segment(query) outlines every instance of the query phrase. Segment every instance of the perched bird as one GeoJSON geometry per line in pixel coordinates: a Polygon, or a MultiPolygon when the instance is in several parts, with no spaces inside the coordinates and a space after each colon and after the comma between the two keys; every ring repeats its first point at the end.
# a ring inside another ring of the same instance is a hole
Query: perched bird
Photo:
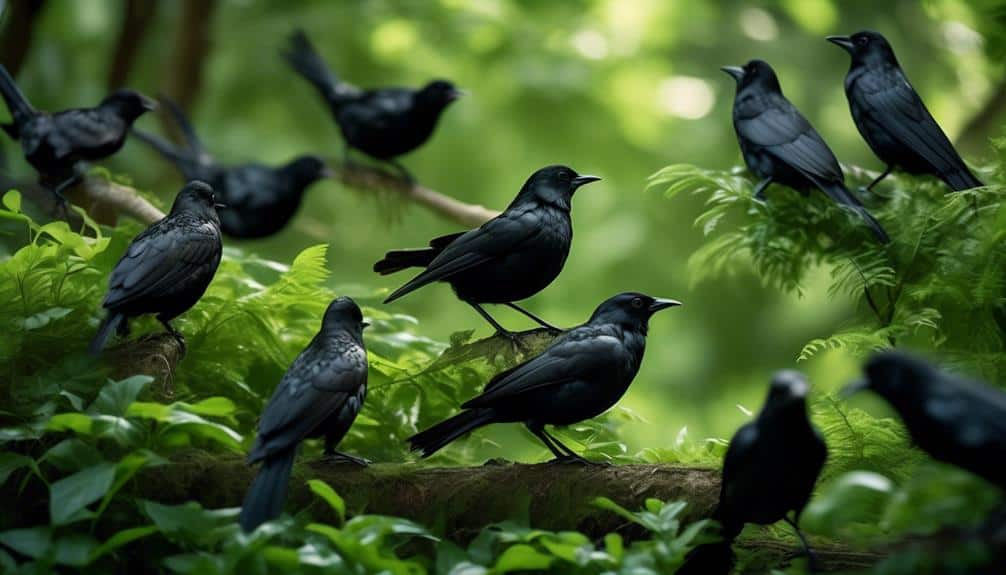
{"type": "Polygon", "coordinates": [[[835,156],[814,128],[784,96],[774,70],[764,61],[752,60],[742,67],[727,66],[721,69],[736,79],[737,90],[733,108],[733,122],[744,160],[749,169],[762,179],[756,190],[755,197],[761,199],[766,188],[773,182],[780,183],[805,193],[808,189],[816,187],[837,203],[854,211],[863,218],[881,243],[889,243],[889,237],[880,224],[845,186],[843,173],[835,156]]]}
{"type": "Polygon", "coordinates": [[[798,525],[800,516],[810,497],[827,457],[827,447],[821,434],[810,422],[807,413],[806,396],[809,386],[803,374],[795,371],[780,371],[773,377],[765,403],[756,418],[739,429],[732,438],[724,458],[719,502],[711,517],[721,524],[722,541],[697,546],[688,556],[678,575],[727,575],[733,564],[732,543],[747,523],[767,525],[784,520],[794,528],[813,565],[813,555],[798,525]]]}
{"type": "Polygon", "coordinates": [[[681,304],[676,300],[654,298],[640,293],[629,292],[616,295],[601,303],[587,322],[562,334],[538,356],[498,374],[485,386],[483,393],[463,404],[464,411],[410,438],[411,449],[421,451],[424,458],[474,429],[493,423],[522,422],[555,456],[558,462],[590,463],[548,433],[544,425],[566,426],[599,415],[614,405],[628,389],[642,362],[649,320],[655,312],[681,304]]]}
{"type": "Polygon", "coordinates": [[[482,308],[480,304],[503,304],[516,310],[549,329],[560,330],[513,303],[531,297],[549,285],[560,274],[568,255],[572,241],[571,200],[578,187],[601,179],[594,176],[580,175],[567,166],[548,166],[537,171],[527,180],[516,197],[502,214],[473,230],[434,238],[428,248],[392,251],[374,265],[374,271],[384,276],[413,266],[426,269],[390,295],[384,302],[389,303],[423,286],[438,281],[449,282],[459,299],[470,305],[501,334],[513,338],[514,334],[506,330],[482,308]]]}
{"type": "Polygon", "coordinates": [[[1002,489],[1006,489],[1006,411],[1006,392],[983,383],[942,372],[921,359],[901,352],[888,351],[873,355],[864,367],[865,378],[846,387],[844,394],[850,395],[864,389],[870,390],[880,395],[899,413],[914,443],[935,458],[960,467],[982,477],[1002,489]]]}
{"type": "Polygon", "coordinates": [[[216,202],[212,188],[203,182],[193,181],[185,185],[176,197],[169,214],[135,237],[109,276],[109,289],[102,304],[107,314],[90,346],[90,354],[98,354],[113,331],[127,335],[129,318],[152,313],[184,349],[184,338],[169,322],[195,305],[208,287],[220,263],[222,246],[216,202]]]}
{"type": "Polygon", "coordinates": [[[109,95],[97,107],[66,110],[52,114],[35,110],[17,86],[7,70],[0,64],[0,90],[12,117],[12,122],[0,125],[10,137],[21,142],[24,157],[43,176],[56,184],[52,191],[64,202],[63,191],[79,182],[83,172],[80,162],[103,159],[116,153],[123,145],[133,122],[146,112],[155,108],[155,102],[134,91],[122,90],[109,95]]]}
{"type": "Polygon", "coordinates": [[[884,171],[865,188],[870,190],[895,169],[899,168],[913,174],[931,174],[940,178],[956,192],[984,185],[970,171],[904,74],[888,41],[879,32],[863,31],[849,36],[828,36],[828,40],[846,50],[851,56],[851,67],[845,79],[845,89],[854,121],[860,133],[878,158],[887,165],[884,171]]]}
{"type": "Polygon", "coordinates": [[[154,135],[135,130],[133,135],[151,146],[175,165],[186,179],[205,181],[213,187],[219,200],[228,207],[220,213],[221,227],[224,234],[238,238],[250,239],[267,237],[281,231],[297,212],[306,189],[318,180],[331,176],[331,172],[319,157],[308,155],[300,156],[277,168],[255,163],[227,166],[216,162],[204,149],[192,126],[179,107],[174,102],[164,99],[165,103],[185,137],[187,147],[179,148],[154,135]]]}
{"type": "Polygon", "coordinates": [[[328,105],[345,141],[347,156],[350,148],[358,150],[373,158],[387,162],[396,168],[408,181],[412,181],[411,174],[394,158],[407,154],[425,143],[432,134],[444,109],[464,93],[446,80],[433,80],[420,89],[393,87],[365,90],[342,81],[331,72],[303,31],[298,29],[291,36],[289,49],[282,55],[295,70],[315,87],[328,105]]]}
{"type": "Polygon", "coordinates": [[[347,433],[363,404],[366,395],[368,366],[362,332],[367,324],[358,305],[349,297],[340,297],[331,302],[325,313],[320,331],[294,361],[275,390],[260,419],[257,438],[248,458],[250,465],[262,461],[262,466],[248,491],[243,504],[239,521],[245,532],[253,531],[258,525],[280,515],[286,496],[288,481],[298,447],[306,437],[325,437],[325,455],[363,465],[370,463],[364,459],[336,451],[335,447],[347,433]]]}

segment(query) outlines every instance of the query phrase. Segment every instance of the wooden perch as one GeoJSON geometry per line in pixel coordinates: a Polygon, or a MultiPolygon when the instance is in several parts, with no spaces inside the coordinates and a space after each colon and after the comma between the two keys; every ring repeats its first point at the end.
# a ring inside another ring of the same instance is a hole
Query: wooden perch
{"type": "Polygon", "coordinates": [[[422,205],[441,216],[467,227],[476,227],[497,216],[499,212],[474,204],[468,204],[413,182],[407,182],[400,176],[379,168],[352,162],[344,162],[333,166],[337,179],[347,186],[363,190],[378,191],[386,190],[399,194],[409,201],[422,205]]]}
{"type": "MultiPolygon", "coordinates": [[[[687,523],[710,515],[720,492],[718,471],[667,465],[627,465],[590,467],[551,463],[533,464],[490,463],[479,467],[430,468],[415,464],[374,464],[365,468],[321,459],[298,464],[290,484],[287,508],[293,511],[309,507],[313,519],[332,522],[339,521],[330,508],[313,495],[305,482],[310,479],[322,479],[344,498],[349,515],[364,513],[401,516],[435,528],[446,536],[461,543],[469,542],[481,529],[493,523],[525,516],[532,527],[553,530],[578,530],[597,540],[615,530],[631,540],[647,536],[645,531],[615,514],[591,504],[596,497],[604,496],[631,510],[642,509],[647,498],[688,501],[682,520],[687,523]]],[[[171,504],[194,500],[209,508],[239,507],[257,468],[246,464],[242,459],[194,452],[173,461],[171,465],[143,472],[136,482],[137,496],[171,504]]],[[[868,567],[878,560],[877,554],[818,544],[818,556],[825,570],[834,571],[868,567]]],[[[757,549],[767,562],[776,567],[800,555],[797,545],[777,540],[743,539],[738,545],[757,549]]]]}
{"type": "MultiPolygon", "coordinates": [[[[141,196],[133,188],[98,177],[86,177],[84,182],[65,194],[70,202],[84,208],[95,221],[103,224],[114,225],[118,215],[124,214],[144,224],[149,225],[163,218],[165,214],[141,196]]],[[[50,190],[40,184],[22,181],[17,181],[0,177],[0,189],[3,193],[10,189],[15,189],[21,192],[24,197],[36,205],[47,215],[61,219],[66,219],[76,226],[80,224],[79,217],[73,212],[68,213],[50,190]]]]}

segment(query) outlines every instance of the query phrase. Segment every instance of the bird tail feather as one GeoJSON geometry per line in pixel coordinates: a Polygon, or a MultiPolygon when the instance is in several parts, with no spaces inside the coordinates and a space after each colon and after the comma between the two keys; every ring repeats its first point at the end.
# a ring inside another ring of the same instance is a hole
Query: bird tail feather
{"type": "Polygon", "coordinates": [[[422,248],[417,249],[388,251],[383,259],[374,264],[373,270],[382,275],[389,275],[408,268],[415,267],[426,268],[441,251],[434,248],[422,248]]]}
{"type": "Polygon", "coordinates": [[[947,174],[943,177],[944,181],[955,191],[961,191],[983,186],[984,185],[966,166],[962,166],[960,170],[955,170],[947,174]]]}
{"type": "Polygon", "coordinates": [[[258,473],[250,486],[243,503],[239,518],[239,523],[243,531],[250,532],[263,523],[277,517],[281,514],[286,499],[289,480],[297,450],[294,446],[265,459],[258,473]]]}
{"type": "Polygon", "coordinates": [[[484,408],[464,411],[413,436],[408,439],[411,451],[421,451],[424,458],[431,455],[456,439],[478,428],[493,422],[495,415],[493,409],[484,408]]]}
{"type": "Polygon", "coordinates": [[[834,201],[839,204],[850,208],[858,214],[867,224],[871,229],[871,231],[880,243],[885,244],[890,243],[890,237],[882,226],[855,195],[843,184],[839,183],[833,183],[833,184],[822,186],[823,191],[834,201]]]}
{"type": "Polygon", "coordinates": [[[200,169],[200,164],[197,158],[193,153],[179,148],[159,137],[135,128],[132,132],[133,137],[147,144],[178,168],[188,180],[203,180],[207,179],[200,169]]]}
{"type": "Polygon", "coordinates": [[[283,56],[294,70],[316,87],[325,99],[331,102],[338,102],[343,94],[339,87],[339,79],[332,73],[303,30],[299,29],[290,36],[290,46],[288,50],[283,52],[283,56]]]}
{"type": "Polygon", "coordinates": [[[93,356],[99,355],[112,333],[121,330],[126,320],[126,316],[120,313],[110,311],[99,326],[98,331],[96,335],[89,346],[89,354],[93,356]]]}
{"type": "Polygon", "coordinates": [[[22,124],[36,114],[35,110],[21,91],[16,84],[13,78],[4,66],[0,64],[0,93],[5,101],[12,118],[11,124],[4,124],[3,129],[12,137],[16,138],[22,124]]]}

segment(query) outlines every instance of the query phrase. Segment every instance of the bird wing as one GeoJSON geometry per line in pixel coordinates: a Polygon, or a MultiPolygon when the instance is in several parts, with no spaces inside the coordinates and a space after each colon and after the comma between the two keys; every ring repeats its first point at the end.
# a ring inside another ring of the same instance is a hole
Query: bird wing
{"type": "Polygon", "coordinates": [[[993,446],[1003,446],[1006,435],[1006,393],[981,383],[961,378],[950,378],[932,386],[932,390],[924,405],[927,415],[933,420],[942,422],[956,434],[956,441],[961,445],[970,447],[993,446]]]}
{"type": "Polygon", "coordinates": [[[206,221],[181,226],[169,216],[152,226],[135,238],[110,275],[109,290],[102,304],[107,308],[122,307],[147,297],[170,291],[180,281],[212,264],[214,269],[221,256],[221,245],[219,231],[213,223],[206,221]]]}
{"type": "Polygon", "coordinates": [[[755,447],[758,440],[759,433],[756,422],[749,422],[741,427],[734,435],[730,442],[723,461],[721,488],[719,505],[722,513],[729,513],[731,502],[736,500],[739,490],[749,483],[744,477],[752,465],[758,465],[755,447]]]}
{"type": "Polygon", "coordinates": [[[934,119],[917,93],[904,76],[899,74],[863,74],[855,83],[865,105],[863,111],[875,122],[887,130],[890,135],[920,156],[942,175],[959,171],[970,173],[949,139],[934,119]]]}
{"type": "Polygon", "coordinates": [[[389,128],[394,119],[404,115],[414,108],[414,91],[403,88],[382,88],[361,93],[348,104],[343,107],[340,113],[340,121],[349,121],[355,125],[366,125],[369,129],[377,131],[389,128]]]}
{"type": "MultiPolygon", "coordinates": [[[[533,210],[525,210],[517,213],[506,212],[475,229],[462,234],[448,244],[433,260],[424,271],[391,294],[385,301],[391,301],[432,282],[446,280],[456,274],[515,251],[525,242],[537,235],[540,229],[540,223],[533,210]]],[[[447,240],[447,236],[434,241],[447,240]]]]}
{"type": "Polygon", "coordinates": [[[80,149],[99,148],[114,144],[123,137],[125,127],[123,121],[118,117],[96,108],[66,110],[52,116],[55,128],[48,138],[57,158],[61,159],[80,149]]]}
{"type": "Polygon", "coordinates": [[[463,404],[464,409],[490,406],[497,401],[510,398],[538,388],[591,377],[609,370],[611,363],[626,354],[621,340],[610,334],[601,332],[590,326],[582,326],[572,330],[551,345],[543,352],[529,361],[496,375],[486,386],[483,393],[463,404]]]}
{"type": "Polygon", "coordinates": [[[367,381],[366,353],[362,347],[348,338],[341,338],[334,344],[320,341],[323,336],[319,335],[295,360],[282,379],[265,409],[259,423],[259,443],[268,443],[272,448],[276,447],[277,439],[283,437],[281,443],[288,445],[299,441],[310,434],[321,422],[333,413],[367,381]]]}
{"type": "Polygon", "coordinates": [[[814,182],[828,182],[843,181],[844,177],[836,158],[830,149],[810,123],[787,100],[781,99],[768,106],[761,108],[754,115],[736,118],[736,129],[741,137],[764,149],[814,182]]]}

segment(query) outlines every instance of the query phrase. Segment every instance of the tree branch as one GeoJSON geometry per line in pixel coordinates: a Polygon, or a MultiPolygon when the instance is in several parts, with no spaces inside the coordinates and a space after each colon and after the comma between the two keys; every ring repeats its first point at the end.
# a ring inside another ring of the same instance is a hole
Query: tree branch
{"type": "Polygon", "coordinates": [[[353,162],[344,162],[333,166],[337,179],[347,186],[365,191],[390,191],[398,194],[409,201],[424,206],[438,215],[467,227],[477,227],[500,213],[475,204],[468,204],[415,183],[406,182],[400,177],[382,169],[353,162]]]}
{"type": "MultiPolygon", "coordinates": [[[[65,194],[71,202],[84,208],[96,222],[108,225],[114,225],[119,215],[126,215],[144,224],[151,224],[163,218],[165,214],[137,193],[133,188],[94,176],[85,178],[84,182],[65,194]]],[[[81,223],[76,214],[67,212],[48,188],[36,183],[12,180],[0,175],[0,189],[4,192],[10,189],[15,189],[49,216],[70,221],[75,226],[81,223]]]]}
{"type": "Polygon", "coordinates": [[[8,70],[11,75],[16,77],[26,57],[32,42],[35,22],[44,4],[44,0],[12,0],[7,11],[7,24],[0,39],[0,61],[8,70]]]}
{"type": "Polygon", "coordinates": [[[110,70],[107,82],[107,87],[110,92],[125,86],[145,34],[156,13],[157,4],[155,0],[124,0],[125,8],[110,70]]]}
{"type": "MultiPolygon", "coordinates": [[[[210,50],[210,36],[212,17],[217,5],[216,0],[184,0],[181,11],[174,41],[173,57],[169,63],[166,84],[163,89],[164,94],[179,105],[182,110],[189,112],[202,86],[203,67],[210,50]]],[[[165,133],[177,142],[182,141],[180,130],[166,110],[159,113],[165,133]]]]}

